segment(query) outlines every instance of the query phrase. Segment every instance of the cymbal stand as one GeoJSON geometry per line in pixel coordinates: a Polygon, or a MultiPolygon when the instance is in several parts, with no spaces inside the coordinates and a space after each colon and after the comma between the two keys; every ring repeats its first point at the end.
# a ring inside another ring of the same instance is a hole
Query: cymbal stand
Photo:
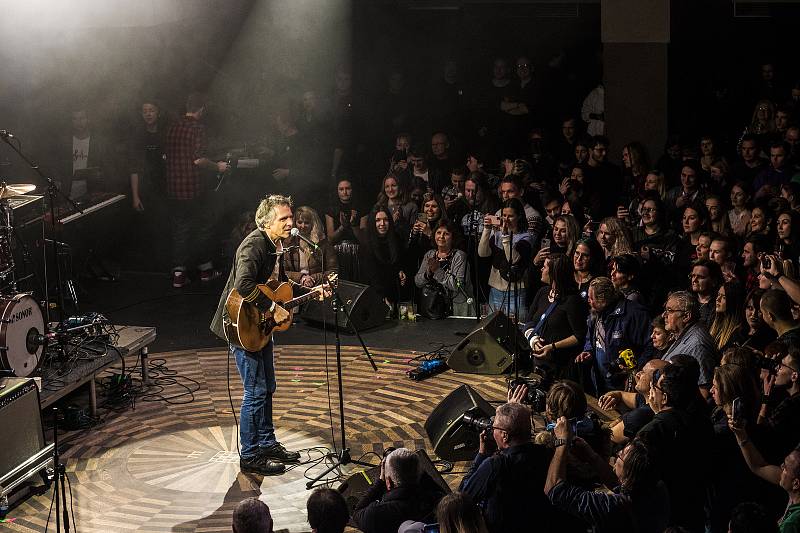
{"type": "MultiPolygon", "coordinates": [[[[59,331],[65,318],[63,276],[62,270],[58,255],[60,227],[56,218],[55,207],[56,199],[60,196],[77,211],[83,214],[78,204],[62,192],[54,180],[43,172],[38,164],[33,161],[22,151],[18,138],[10,135],[0,135],[0,137],[47,185],[50,219],[52,230],[52,259],[58,283],[57,288],[59,326],[56,327],[59,331]],[[11,139],[17,139],[17,144],[12,143],[11,139]]],[[[52,322],[50,309],[49,278],[47,266],[46,243],[43,247],[44,259],[45,295],[45,314],[48,326],[52,322]]],[[[59,335],[56,348],[60,354],[64,354],[64,348],[59,335]]],[[[43,234],[46,232],[43,225],[43,234]]]]}

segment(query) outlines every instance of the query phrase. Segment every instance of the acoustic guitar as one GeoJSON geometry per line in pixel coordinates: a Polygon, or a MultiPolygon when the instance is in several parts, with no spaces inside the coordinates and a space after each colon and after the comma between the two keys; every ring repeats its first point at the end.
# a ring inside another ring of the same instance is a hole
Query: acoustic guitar
{"type": "Polygon", "coordinates": [[[292,283],[272,281],[257,285],[258,289],[270,299],[288,311],[288,318],[282,322],[277,323],[270,312],[262,312],[252,303],[245,300],[234,287],[228,295],[225,306],[228,318],[224,324],[224,331],[228,342],[247,351],[254,352],[259,351],[267,345],[275,331],[286,331],[291,326],[294,310],[303,303],[319,296],[325,290],[337,281],[338,277],[335,273],[331,273],[325,282],[310,289],[308,293],[293,298],[292,283]]]}

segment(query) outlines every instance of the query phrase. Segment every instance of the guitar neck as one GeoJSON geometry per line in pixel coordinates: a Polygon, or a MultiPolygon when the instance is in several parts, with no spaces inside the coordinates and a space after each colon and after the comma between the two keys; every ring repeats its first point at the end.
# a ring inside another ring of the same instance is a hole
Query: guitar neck
{"type": "Polygon", "coordinates": [[[306,294],[297,297],[287,301],[281,304],[281,307],[288,310],[292,308],[296,307],[309,300],[317,296],[317,294],[321,286],[318,286],[313,288],[306,294]]]}

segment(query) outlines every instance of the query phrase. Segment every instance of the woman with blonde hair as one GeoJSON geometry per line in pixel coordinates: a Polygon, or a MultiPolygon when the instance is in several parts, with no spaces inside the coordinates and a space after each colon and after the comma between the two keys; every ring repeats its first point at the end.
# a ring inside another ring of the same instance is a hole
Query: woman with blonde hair
{"type": "Polygon", "coordinates": [[[288,251],[282,255],[286,274],[290,280],[306,287],[312,287],[319,284],[331,273],[337,271],[337,257],[336,252],[326,237],[323,225],[318,214],[313,208],[306,206],[297,207],[294,214],[295,224],[301,235],[309,239],[319,247],[316,251],[298,236],[290,238],[287,242],[288,251]]]}
{"type": "Polygon", "coordinates": [[[576,245],[581,236],[581,229],[575,217],[567,213],[554,217],[552,233],[552,241],[549,247],[542,247],[533,259],[533,263],[537,266],[541,267],[546,259],[553,254],[560,253],[572,257],[576,245]]]}
{"type": "Polygon", "coordinates": [[[618,218],[612,217],[607,217],[601,221],[595,234],[596,239],[602,248],[606,260],[616,256],[633,253],[632,238],[627,227],[618,218]]]}
{"type": "Polygon", "coordinates": [[[667,190],[665,177],[663,173],[657,170],[655,170],[648,173],[645,179],[644,190],[652,190],[657,192],[659,197],[663,202],[666,197],[667,190]]]}

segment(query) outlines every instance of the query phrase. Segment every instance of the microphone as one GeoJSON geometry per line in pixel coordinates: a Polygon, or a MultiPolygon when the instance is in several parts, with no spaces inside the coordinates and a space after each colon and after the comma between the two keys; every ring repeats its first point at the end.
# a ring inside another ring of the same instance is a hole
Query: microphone
{"type": "Polygon", "coordinates": [[[8,130],[0,130],[0,137],[5,138],[17,138],[8,130]]]}
{"type": "Polygon", "coordinates": [[[299,229],[295,227],[296,228],[292,228],[290,233],[292,237],[299,237],[303,241],[310,246],[313,251],[317,251],[319,248],[318,244],[315,243],[300,233],[299,229]]]}

